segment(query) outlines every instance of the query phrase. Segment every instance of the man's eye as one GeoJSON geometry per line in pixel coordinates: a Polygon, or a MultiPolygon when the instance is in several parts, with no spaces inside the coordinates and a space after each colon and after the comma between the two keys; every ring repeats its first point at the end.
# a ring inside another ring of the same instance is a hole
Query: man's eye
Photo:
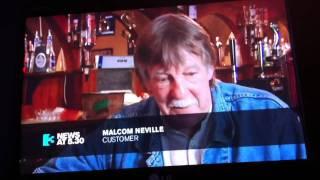
{"type": "Polygon", "coordinates": [[[168,80],[168,77],[158,77],[156,78],[158,82],[164,82],[168,80]]]}
{"type": "Polygon", "coordinates": [[[167,78],[159,78],[159,81],[162,82],[167,81],[169,79],[167,78]]]}
{"type": "Polygon", "coordinates": [[[186,73],[185,74],[185,75],[189,76],[193,76],[197,73],[195,72],[188,72],[186,73]]]}

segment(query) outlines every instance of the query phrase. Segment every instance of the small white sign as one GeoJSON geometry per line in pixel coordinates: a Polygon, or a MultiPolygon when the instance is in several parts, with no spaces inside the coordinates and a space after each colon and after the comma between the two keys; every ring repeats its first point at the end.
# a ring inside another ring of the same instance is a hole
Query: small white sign
{"type": "Polygon", "coordinates": [[[96,64],[97,68],[109,69],[126,68],[134,68],[134,60],[133,56],[96,56],[96,64]]]}

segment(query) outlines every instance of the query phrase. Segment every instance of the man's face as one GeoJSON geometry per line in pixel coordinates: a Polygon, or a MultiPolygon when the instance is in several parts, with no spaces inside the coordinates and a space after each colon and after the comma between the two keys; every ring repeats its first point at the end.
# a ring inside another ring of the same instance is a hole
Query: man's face
{"type": "Polygon", "coordinates": [[[188,52],[184,50],[180,50],[181,57],[183,58],[184,64],[181,64],[176,67],[172,67],[166,68],[164,66],[158,65],[152,67],[148,69],[149,79],[146,84],[150,94],[154,97],[163,115],[191,114],[196,113],[208,113],[212,104],[209,81],[213,76],[213,67],[209,67],[203,64],[202,60],[196,55],[188,52]]]}

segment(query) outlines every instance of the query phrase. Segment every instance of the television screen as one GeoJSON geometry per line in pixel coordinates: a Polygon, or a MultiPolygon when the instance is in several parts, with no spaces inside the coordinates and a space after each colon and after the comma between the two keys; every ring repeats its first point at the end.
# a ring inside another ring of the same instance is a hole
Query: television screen
{"type": "Polygon", "coordinates": [[[171,167],[199,167],[217,164],[235,164],[307,160],[307,153],[303,123],[302,105],[294,53],[293,38],[288,20],[285,0],[246,0],[244,1],[215,1],[163,4],[151,6],[135,5],[133,9],[126,6],[113,8],[103,5],[99,9],[74,11],[65,10],[61,13],[29,15],[25,19],[23,68],[21,70],[23,74],[21,117],[21,141],[20,168],[21,174],[44,174],[74,172],[105,172],[156,168],[165,169],[171,167]]]}

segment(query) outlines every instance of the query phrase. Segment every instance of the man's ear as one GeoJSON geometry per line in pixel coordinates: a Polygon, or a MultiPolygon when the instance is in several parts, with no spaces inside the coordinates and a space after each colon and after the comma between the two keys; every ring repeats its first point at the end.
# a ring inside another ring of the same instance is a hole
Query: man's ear
{"type": "Polygon", "coordinates": [[[148,78],[144,78],[140,75],[138,71],[136,71],[138,70],[134,71],[137,78],[137,83],[141,84],[143,91],[148,92],[146,93],[151,94],[151,91],[150,86],[148,81],[150,80],[148,78]]]}
{"type": "Polygon", "coordinates": [[[207,69],[208,77],[209,81],[210,80],[213,78],[214,72],[214,67],[209,66],[207,69]]]}
{"type": "Polygon", "coordinates": [[[149,79],[146,79],[143,84],[144,84],[144,88],[146,89],[147,93],[151,95],[152,93],[149,81],[149,79]]]}

